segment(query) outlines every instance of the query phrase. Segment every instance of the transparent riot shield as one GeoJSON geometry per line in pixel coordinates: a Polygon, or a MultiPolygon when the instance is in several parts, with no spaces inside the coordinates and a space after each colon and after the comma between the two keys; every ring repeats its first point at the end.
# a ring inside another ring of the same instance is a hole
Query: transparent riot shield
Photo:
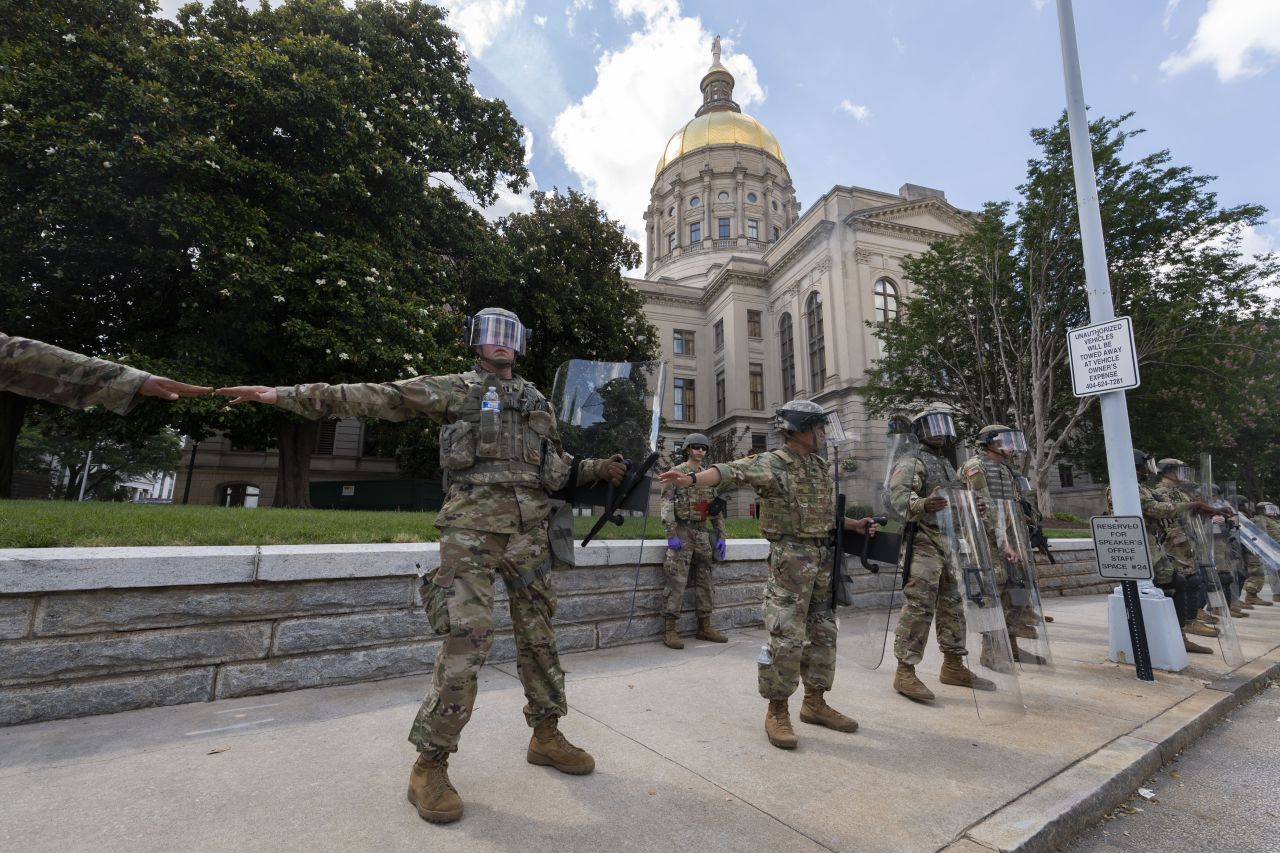
{"type": "Polygon", "coordinates": [[[990,689],[973,689],[973,695],[978,715],[984,724],[1000,724],[1009,722],[1025,713],[1001,603],[999,589],[974,493],[961,486],[945,486],[938,493],[947,500],[947,505],[935,514],[944,545],[944,568],[963,601],[966,626],[966,647],[970,652],[966,663],[974,674],[993,683],[990,689]]]}
{"type": "Polygon", "coordinates": [[[915,436],[909,432],[889,433],[886,450],[887,457],[884,475],[877,487],[877,497],[876,508],[877,512],[884,514],[892,521],[902,521],[901,516],[891,505],[889,482],[896,464],[918,447],[919,443],[915,436]]]}
{"type": "Polygon", "coordinates": [[[571,360],[562,365],[556,373],[551,400],[559,425],[559,433],[564,450],[578,458],[601,458],[620,453],[628,462],[628,473],[618,488],[607,482],[576,484],[563,496],[575,505],[603,507],[602,523],[623,524],[622,510],[648,513],[650,491],[658,455],[658,435],[666,370],[664,362],[623,363],[571,360]]]}
{"type": "Polygon", "coordinates": [[[1187,512],[1182,515],[1181,522],[1192,545],[1200,578],[1204,584],[1207,596],[1206,611],[1214,618],[1218,644],[1224,660],[1228,666],[1233,667],[1243,664],[1244,658],[1224,590],[1218,575],[1214,550],[1214,540],[1210,525],[1199,515],[1193,512],[1187,512]]]}
{"type": "Polygon", "coordinates": [[[1280,595],[1280,545],[1265,531],[1252,520],[1241,515],[1237,516],[1241,546],[1257,556],[1263,567],[1264,575],[1272,593],[1273,599],[1280,595]]]}
{"type": "Polygon", "coordinates": [[[1023,669],[1052,667],[1052,655],[1036,577],[1034,555],[1025,516],[1019,502],[1014,500],[998,500],[987,510],[994,522],[997,552],[991,556],[1003,570],[997,576],[1003,575],[1001,598],[1014,659],[1023,669]]]}
{"type": "MultiPolygon", "coordinates": [[[[842,654],[870,671],[882,665],[890,625],[895,609],[900,606],[898,566],[900,534],[890,530],[882,529],[870,537],[848,531],[839,533],[840,558],[835,561],[841,572],[836,596],[837,613],[843,632],[850,638],[842,644],[842,654]]],[[[851,465],[853,442],[847,441],[842,444],[832,444],[830,449],[837,494],[837,513],[841,514],[841,496],[852,494],[855,465],[851,465]]],[[[846,508],[842,515],[852,515],[846,508]]]]}

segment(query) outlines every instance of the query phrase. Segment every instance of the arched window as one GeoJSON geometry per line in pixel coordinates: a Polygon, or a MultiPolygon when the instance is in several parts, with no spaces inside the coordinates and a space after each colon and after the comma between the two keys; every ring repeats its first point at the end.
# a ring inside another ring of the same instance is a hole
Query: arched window
{"type": "Polygon", "coordinates": [[[789,313],[783,313],[779,321],[779,339],[781,358],[782,394],[784,402],[789,401],[795,397],[796,384],[795,379],[795,359],[793,326],[791,317],[789,313]]]}
{"type": "Polygon", "coordinates": [[[896,320],[899,314],[899,302],[898,289],[891,279],[884,277],[877,279],[874,285],[874,306],[876,322],[884,324],[896,320]]]}
{"type": "Polygon", "coordinates": [[[810,393],[815,394],[822,390],[826,380],[824,330],[821,295],[815,291],[807,298],[805,310],[808,338],[810,385],[810,393]]]}

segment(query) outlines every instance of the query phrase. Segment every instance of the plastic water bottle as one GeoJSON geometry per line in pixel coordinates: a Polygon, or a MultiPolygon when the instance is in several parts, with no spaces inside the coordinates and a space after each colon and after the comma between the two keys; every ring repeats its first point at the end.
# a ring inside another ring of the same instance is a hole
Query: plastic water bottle
{"type": "Polygon", "coordinates": [[[482,400],[481,408],[480,439],[482,443],[489,444],[496,443],[498,439],[499,423],[499,415],[501,411],[501,401],[495,386],[490,386],[482,400]]]}

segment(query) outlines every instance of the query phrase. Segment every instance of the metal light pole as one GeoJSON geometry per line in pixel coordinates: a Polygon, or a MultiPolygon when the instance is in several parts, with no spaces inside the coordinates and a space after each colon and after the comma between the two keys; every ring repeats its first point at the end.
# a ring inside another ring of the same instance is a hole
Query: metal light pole
{"type": "Polygon", "coordinates": [[[91,468],[93,452],[91,449],[87,454],[83,471],[79,490],[78,501],[84,501],[86,490],[87,482],[91,468]]]}
{"type": "MultiPolygon", "coordinates": [[[[1115,317],[1104,242],[1093,158],[1082,83],[1071,0],[1056,0],[1067,101],[1068,124],[1079,213],[1090,318],[1092,324],[1105,322],[1115,317]]],[[[1132,456],[1132,442],[1125,391],[1113,391],[1099,395],[1113,509],[1116,515],[1141,516],[1142,512],[1132,456]]],[[[1154,682],[1136,581],[1121,581],[1138,679],[1154,682]]]]}

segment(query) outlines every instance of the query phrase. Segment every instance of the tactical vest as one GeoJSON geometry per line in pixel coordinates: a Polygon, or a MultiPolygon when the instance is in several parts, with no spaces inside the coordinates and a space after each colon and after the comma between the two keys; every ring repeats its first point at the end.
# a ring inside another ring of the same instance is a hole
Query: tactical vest
{"type": "MultiPolygon", "coordinates": [[[[924,483],[918,496],[928,498],[936,487],[963,486],[964,482],[956,473],[947,460],[938,453],[932,453],[926,446],[922,445],[912,450],[910,455],[921,462],[925,470],[924,483]]],[[[936,527],[931,521],[923,519],[917,524],[931,528],[936,527]]]]}
{"type": "Polygon", "coordinates": [[[835,518],[834,484],[827,460],[815,453],[803,458],[785,448],[770,452],[775,458],[771,467],[777,476],[777,494],[762,502],[760,524],[763,537],[773,540],[783,536],[818,538],[829,536],[834,527],[835,518]]]}
{"type": "Polygon", "coordinates": [[[986,482],[989,495],[994,502],[1003,500],[1016,501],[1021,498],[1013,475],[1008,466],[1000,462],[989,459],[984,455],[981,459],[981,464],[986,477],[986,482]]]}
{"type": "Polygon", "coordinates": [[[508,380],[473,371],[462,375],[469,389],[454,421],[443,428],[440,435],[440,461],[451,483],[482,485],[540,486],[553,490],[562,486],[569,473],[558,453],[556,420],[550,405],[534,385],[518,377],[508,380]],[[495,430],[483,429],[481,403],[490,386],[498,390],[501,405],[495,430]]]}
{"type": "MultiPolygon", "coordinates": [[[[705,522],[711,501],[716,497],[716,488],[701,485],[687,488],[677,488],[672,490],[674,514],[676,521],[684,523],[701,524],[705,522]]],[[[674,469],[685,474],[695,473],[689,463],[682,463],[674,469]]],[[[705,467],[699,471],[706,471],[705,467]]]]}

